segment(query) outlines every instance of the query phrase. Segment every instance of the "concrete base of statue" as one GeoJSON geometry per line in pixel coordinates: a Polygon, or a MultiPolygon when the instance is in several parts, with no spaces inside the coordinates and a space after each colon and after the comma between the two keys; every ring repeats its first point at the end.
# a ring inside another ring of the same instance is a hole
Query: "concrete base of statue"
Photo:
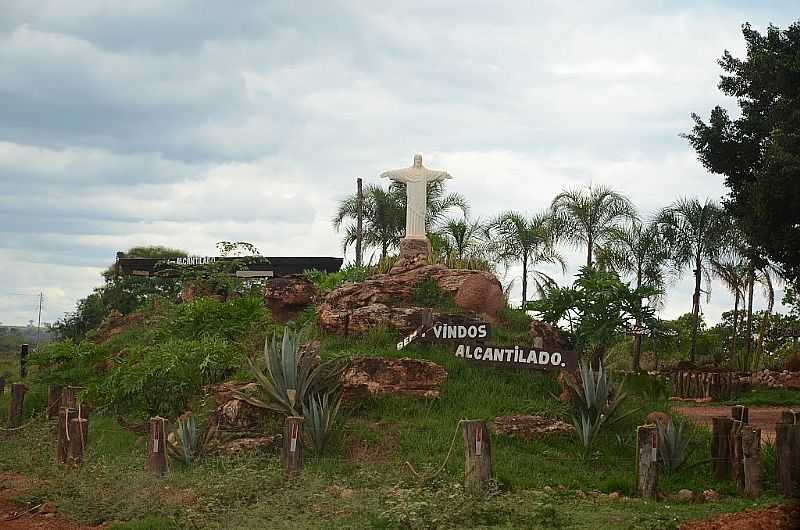
{"type": "Polygon", "coordinates": [[[399,257],[401,261],[410,261],[422,259],[426,260],[432,254],[432,249],[430,241],[426,238],[403,238],[400,242],[400,252],[399,257]]]}

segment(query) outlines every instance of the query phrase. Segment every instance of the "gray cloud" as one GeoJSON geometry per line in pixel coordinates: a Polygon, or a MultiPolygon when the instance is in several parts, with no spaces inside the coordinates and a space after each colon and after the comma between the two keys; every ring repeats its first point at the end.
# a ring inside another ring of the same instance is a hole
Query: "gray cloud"
{"type": "MultiPolygon", "coordinates": [[[[138,244],[163,244],[211,254],[218,239],[249,239],[271,254],[340,254],[340,243],[329,222],[338,199],[350,192],[356,175],[375,183],[380,170],[407,165],[413,153],[422,150],[429,166],[447,168],[456,178],[450,186],[470,198],[476,215],[489,216],[508,207],[531,212],[545,207],[561,188],[601,181],[629,194],[645,214],[683,194],[716,198],[725,193],[719,178],[706,174],[678,134],[692,126],[688,115],[725,102],[718,93],[716,59],[725,48],[742,53],[741,22],[789,24],[793,15],[790,3],[768,6],[719,3],[645,6],[632,0],[597,4],[581,2],[493,3],[455,1],[390,3],[310,2],[301,5],[256,1],[235,3],[141,0],[114,4],[98,0],[27,0],[0,5],[0,254],[4,273],[0,291],[49,289],[48,317],[51,321],[89,291],[117,250],[138,244]]],[[[677,283],[664,311],[672,316],[689,308],[689,285],[685,279],[677,283]]],[[[0,306],[0,321],[27,322],[25,306],[6,299],[0,306]]],[[[728,302],[718,287],[708,310],[713,319],[728,302]]]]}

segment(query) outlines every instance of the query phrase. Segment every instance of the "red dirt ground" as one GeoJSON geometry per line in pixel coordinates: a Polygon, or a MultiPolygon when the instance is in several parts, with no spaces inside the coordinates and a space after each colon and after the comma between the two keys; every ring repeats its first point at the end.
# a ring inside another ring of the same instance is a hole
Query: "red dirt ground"
{"type": "Polygon", "coordinates": [[[800,526],[800,504],[774,506],[761,510],[746,510],[742,512],[722,515],[712,520],[691,522],[682,526],[680,530],[797,530],[800,526]]]}
{"type": "MultiPolygon", "coordinates": [[[[773,441],[775,438],[775,428],[776,424],[779,420],[782,411],[788,410],[788,407],[749,407],[749,420],[750,424],[761,429],[762,433],[762,440],[767,441],[773,441]]],[[[725,416],[730,417],[731,406],[698,406],[696,407],[673,407],[673,411],[689,418],[694,422],[698,424],[707,426],[711,429],[712,418],[716,416],[725,416]]]]}
{"type": "Polygon", "coordinates": [[[46,503],[42,506],[36,508],[22,505],[10,499],[25,494],[34,484],[33,480],[18,474],[6,473],[0,473],[0,530],[84,530],[99,529],[103,527],[85,527],[72,522],[54,513],[53,506],[46,503]]]}

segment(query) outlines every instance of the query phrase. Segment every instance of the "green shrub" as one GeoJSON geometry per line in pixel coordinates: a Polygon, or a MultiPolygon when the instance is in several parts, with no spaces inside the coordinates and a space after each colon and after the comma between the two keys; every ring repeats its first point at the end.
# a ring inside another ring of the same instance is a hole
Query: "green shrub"
{"type": "Polygon", "coordinates": [[[211,297],[203,297],[190,302],[176,306],[172,321],[168,323],[164,335],[192,340],[204,337],[219,336],[231,341],[241,340],[250,330],[253,324],[263,322],[268,316],[260,298],[255,296],[248,296],[233,299],[225,303],[219,301],[211,297]]]}
{"type": "Polygon", "coordinates": [[[38,367],[37,376],[37,381],[46,384],[75,385],[85,385],[97,379],[96,365],[104,359],[103,349],[97,345],[86,341],[75,343],[71,338],[40,346],[40,350],[29,357],[29,365],[38,367]]]}
{"type": "Polygon", "coordinates": [[[417,306],[440,309],[447,312],[457,312],[458,308],[452,297],[441,289],[434,279],[428,278],[417,283],[412,290],[412,302],[417,306]]]}
{"type": "Polygon", "coordinates": [[[227,340],[219,337],[204,337],[196,340],[172,339],[155,345],[129,351],[103,380],[92,388],[90,396],[97,404],[117,412],[132,412],[173,417],[184,411],[190,399],[201,391],[203,385],[218,382],[241,365],[244,355],[227,340]]]}

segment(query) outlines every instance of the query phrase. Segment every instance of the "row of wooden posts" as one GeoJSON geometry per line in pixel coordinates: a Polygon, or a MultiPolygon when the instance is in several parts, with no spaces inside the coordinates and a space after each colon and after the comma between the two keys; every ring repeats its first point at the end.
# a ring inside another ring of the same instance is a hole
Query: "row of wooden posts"
{"type": "Polygon", "coordinates": [[[670,379],[674,397],[699,399],[708,398],[715,400],[726,400],[735,399],[739,385],[739,375],[734,372],[705,372],[690,370],[681,370],[670,373],[670,379]]]}
{"type": "MultiPolygon", "coordinates": [[[[750,497],[757,497],[761,491],[761,429],[749,425],[749,408],[738,405],[731,408],[731,417],[716,417],[712,419],[711,463],[713,477],[718,480],[733,480],[739,492],[750,497]]],[[[49,418],[57,418],[56,441],[56,459],[61,464],[81,465],[88,437],[89,407],[76,403],[80,387],[49,385],[47,414],[49,418]]],[[[800,496],[800,412],[784,411],[776,428],[776,451],[778,483],[781,492],[788,497],[800,496]]],[[[465,469],[465,489],[471,492],[485,491],[491,477],[491,439],[485,420],[463,420],[461,424],[464,447],[465,469]]],[[[645,425],[637,428],[636,463],[637,494],[641,497],[655,499],[657,495],[658,469],[658,431],[656,425],[645,425]]],[[[303,467],[302,417],[289,416],[285,419],[281,457],[284,473],[287,477],[300,473],[303,467]]],[[[166,418],[157,417],[151,418],[148,446],[148,469],[159,476],[167,471],[167,439],[166,418]]],[[[11,389],[9,428],[19,427],[22,419],[22,410],[26,388],[23,383],[13,383],[11,389]]],[[[0,397],[4,390],[4,380],[0,377],[0,397]]]]}

